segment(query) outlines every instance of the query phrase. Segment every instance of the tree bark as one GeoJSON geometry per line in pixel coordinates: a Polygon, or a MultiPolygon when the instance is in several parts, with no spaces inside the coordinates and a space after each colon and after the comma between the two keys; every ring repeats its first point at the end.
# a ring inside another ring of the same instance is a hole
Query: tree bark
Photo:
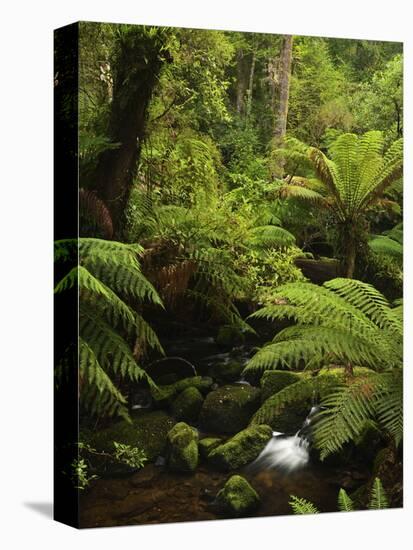
{"type": "Polygon", "coordinates": [[[248,124],[251,113],[252,107],[253,87],[255,70],[257,50],[257,46],[255,46],[252,54],[249,74],[247,94],[246,116],[246,120],[247,124],[248,124]]]}
{"type": "MultiPolygon", "coordinates": [[[[280,147],[286,134],[288,111],[289,96],[291,75],[293,36],[289,35],[285,35],[283,39],[279,63],[279,101],[277,117],[274,132],[274,143],[275,147],[280,147]]],[[[283,173],[284,163],[280,161],[275,174],[278,177],[282,177],[283,173]]]]}
{"type": "Polygon", "coordinates": [[[244,112],[245,106],[245,93],[246,89],[245,68],[245,62],[244,51],[241,49],[239,49],[236,56],[237,60],[237,69],[236,92],[236,109],[238,114],[240,115],[244,112]]]}
{"type": "Polygon", "coordinates": [[[98,159],[95,177],[95,185],[99,196],[104,200],[111,214],[115,238],[121,238],[125,221],[125,210],[130,194],[145,133],[148,105],[162,65],[162,59],[160,53],[162,41],[158,36],[148,36],[139,28],[134,28],[119,39],[118,52],[113,62],[113,96],[107,134],[112,142],[120,144],[118,148],[105,150],[98,159]]]}

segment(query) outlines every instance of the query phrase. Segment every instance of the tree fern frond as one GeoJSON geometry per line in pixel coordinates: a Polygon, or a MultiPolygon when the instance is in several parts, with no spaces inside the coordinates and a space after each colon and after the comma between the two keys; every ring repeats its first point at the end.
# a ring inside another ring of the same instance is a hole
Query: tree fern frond
{"type": "Polygon", "coordinates": [[[93,414],[107,414],[111,416],[117,415],[129,419],[128,411],[126,405],[126,399],[116,387],[100,364],[95,354],[89,345],[81,338],[79,340],[79,361],[81,388],[81,400],[83,405],[93,414]]]}
{"type": "Polygon", "coordinates": [[[265,226],[261,226],[255,227],[251,230],[247,241],[250,246],[256,248],[262,248],[285,247],[292,246],[295,242],[295,237],[288,231],[280,227],[273,225],[267,225],[265,226]]]}
{"type": "Polygon", "coordinates": [[[361,434],[367,420],[374,417],[377,400],[377,378],[370,376],[356,379],[349,384],[343,386],[337,391],[328,395],[322,402],[323,410],[317,415],[314,428],[315,444],[320,450],[320,456],[321,460],[342,448],[345,443],[354,439],[361,434]]]}

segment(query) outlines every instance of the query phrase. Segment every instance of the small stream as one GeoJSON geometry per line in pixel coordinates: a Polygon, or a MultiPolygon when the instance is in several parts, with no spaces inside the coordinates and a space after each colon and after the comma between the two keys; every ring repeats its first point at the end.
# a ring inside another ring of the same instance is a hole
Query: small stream
{"type": "MultiPolygon", "coordinates": [[[[311,459],[310,430],[311,419],[317,410],[314,406],[303,421],[303,427],[295,434],[281,434],[274,432],[272,438],[254,462],[238,470],[229,472],[219,472],[202,462],[193,474],[170,472],[161,461],[156,464],[149,464],[139,471],[126,477],[98,479],[80,498],[80,522],[82,527],[93,527],[209,520],[222,518],[214,508],[214,498],[230,476],[237,473],[245,477],[259,494],[261,501],[260,508],[251,516],[269,516],[286,515],[292,513],[289,503],[290,495],[296,495],[311,501],[323,512],[337,511],[337,497],[340,486],[344,486],[351,492],[367,480],[368,472],[358,467],[354,469],[331,467],[311,459]]],[[[245,364],[253,352],[253,345],[245,345],[225,353],[218,349],[213,338],[205,337],[164,343],[168,355],[178,355],[196,365],[197,374],[206,374],[211,365],[224,363],[234,359],[245,364]]]]}

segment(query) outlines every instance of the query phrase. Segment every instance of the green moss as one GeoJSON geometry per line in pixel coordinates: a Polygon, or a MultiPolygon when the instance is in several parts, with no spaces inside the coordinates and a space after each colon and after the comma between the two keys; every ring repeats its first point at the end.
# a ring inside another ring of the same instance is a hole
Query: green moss
{"type": "Polygon", "coordinates": [[[254,425],[240,432],[223,444],[212,450],[208,455],[208,461],[219,469],[227,471],[241,467],[253,461],[259,454],[272,436],[272,429],[266,425],[254,425]]]}
{"type": "Polygon", "coordinates": [[[176,471],[191,472],[195,470],[198,464],[198,436],[196,431],[187,424],[183,422],[179,422],[170,430],[167,436],[168,444],[168,464],[171,469],[176,471]]]}
{"type": "Polygon", "coordinates": [[[132,423],[124,421],[118,422],[108,428],[98,431],[91,436],[90,444],[99,451],[113,451],[113,441],[125,444],[142,449],[150,461],[165,451],[167,434],[176,422],[171,416],[162,411],[155,411],[132,416],[132,423]]]}
{"type": "Polygon", "coordinates": [[[225,349],[229,349],[233,347],[244,343],[245,337],[243,333],[237,327],[231,326],[222,326],[219,330],[215,340],[217,345],[225,349]]]}
{"type": "Polygon", "coordinates": [[[206,458],[210,452],[222,443],[222,440],[219,438],[209,437],[203,439],[199,441],[199,451],[202,458],[206,458]]]}
{"type": "Polygon", "coordinates": [[[284,388],[300,380],[300,376],[296,373],[286,371],[276,370],[265,371],[262,377],[260,383],[262,393],[261,398],[262,402],[263,402],[270,397],[284,388]]]}
{"type": "Polygon", "coordinates": [[[212,366],[209,370],[209,375],[215,380],[222,382],[233,382],[237,381],[241,377],[241,373],[244,367],[238,362],[233,360],[227,363],[223,364],[216,364],[212,366]]]}
{"type": "Polygon", "coordinates": [[[188,388],[191,387],[198,389],[203,394],[207,393],[213,384],[213,380],[209,377],[194,376],[189,378],[182,379],[175,383],[170,385],[158,386],[158,390],[153,390],[153,397],[157,403],[163,405],[170,404],[176,396],[188,388]]]}
{"type": "Polygon", "coordinates": [[[189,422],[193,422],[197,420],[203,403],[203,396],[197,388],[192,387],[188,387],[178,395],[178,397],[172,402],[171,411],[172,415],[178,420],[183,420],[189,422]]]}
{"type": "Polygon", "coordinates": [[[238,475],[235,475],[230,478],[216,496],[216,503],[223,513],[232,517],[240,517],[244,516],[258,508],[260,501],[258,494],[244,478],[238,475]]]}
{"type": "Polygon", "coordinates": [[[256,411],[260,404],[260,389],[245,385],[226,385],[208,394],[203,404],[200,416],[200,423],[206,431],[217,433],[234,433],[239,431],[247,426],[251,417],[256,411]]]}

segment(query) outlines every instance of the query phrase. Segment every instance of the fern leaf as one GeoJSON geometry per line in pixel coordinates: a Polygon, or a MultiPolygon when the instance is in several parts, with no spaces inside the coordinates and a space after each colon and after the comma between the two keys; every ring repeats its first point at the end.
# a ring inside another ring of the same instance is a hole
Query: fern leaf
{"type": "Polygon", "coordinates": [[[354,504],[352,500],[347,493],[342,487],[339,492],[338,499],[338,506],[340,511],[348,512],[353,511],[354,511],[354,504]]]}
{"type": "Polygon", "coordinates": [[[369,504],[369,509],[376,510],[381,509],[385,509],[389,507],[388,499],[381,482],[379,478],[375,478],[372,488],[371,497],[369,504]]]}
{"type": "Polygon", "coordinates": [[[309,514],[316,514],[320,512],[315,505],[309,501],[303,498],[300,498],[294,495],[290,495],[290,499],[289,503],[292,509],[294,514],[300,515],[309,514]]]}

